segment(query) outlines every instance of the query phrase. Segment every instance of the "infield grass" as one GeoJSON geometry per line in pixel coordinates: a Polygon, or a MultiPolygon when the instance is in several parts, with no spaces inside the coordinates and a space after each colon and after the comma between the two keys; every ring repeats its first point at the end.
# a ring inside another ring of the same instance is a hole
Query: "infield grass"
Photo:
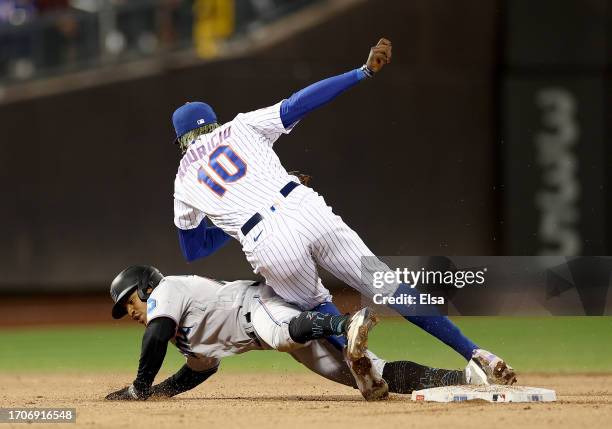
{"type": "MultiPolygon", "coordinates": [[[[454,319],[466,334],[481,346],[502,356],[521,372],[575,373],[592,372],[612,372],[612,317],[558,317],[536,318],[459,317],[454,319]]],[[[71,327],[0,329],[0,371],[6,372],[27,371],[56,372],[87,371],[135,371],[137,367],[142,333],[142,326],[114,325],[71,327]]],[[[453,368],[464,366],[464,360],[448,347],[401,319],[382,319],[370,336],[370,349],[386,360],[409,360],[433,366],[453,368]]],[[[266,371],[307,371],[287,354],[271,351],[256,351],[222,360],[223,371],[245,372],[266,371]]],[[[182,365],[184,358],[170,345],[163,370],[172,372],[182,365]]]]}

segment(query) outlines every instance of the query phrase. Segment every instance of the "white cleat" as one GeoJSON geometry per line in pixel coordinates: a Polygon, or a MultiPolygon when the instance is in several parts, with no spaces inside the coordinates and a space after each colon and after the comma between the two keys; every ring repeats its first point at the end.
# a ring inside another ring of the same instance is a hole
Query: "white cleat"
{"type": "MultiPolygon", "coordinates": [[[[467,379],[467,372],[471,364],[472,366],[471,372],[478,375],[473,375],[474,379],[478,380],[482,378],[482,373],[485,373],[487,384],[494,384],[511,385],[517,382],[516,373],[513,368],[500,358],[492,353],[482,349],[476,349],[473,353],[472,358],[466,369],[466,381],[467,379]],[[479,374],[473,367],[477,367],[480,371],[479,374]]],[[[477,384],[475,383],[470,383],[468,380],[468,384],[477,384]]]]}
{"type": "Polygon", "coordinates": [[[367,349],[367,342],[370,329],[378,322],[374,314],[370,309],[366,307],[358,311],[351,318],[347,330],[347,355],[349,359],[354,361],[364,356],[367,349]]]}

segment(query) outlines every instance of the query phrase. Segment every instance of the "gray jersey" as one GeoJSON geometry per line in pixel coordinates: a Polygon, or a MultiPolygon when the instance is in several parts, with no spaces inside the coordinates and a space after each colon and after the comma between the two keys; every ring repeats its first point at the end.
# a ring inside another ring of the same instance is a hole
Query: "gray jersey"
{"type": "Polygon", "coordinates": [[[254,281],[219,282],[211,279],[195,276],[166,276],[151,294],[147,302],[147,322],[159,317],[168,317],[177,323],[177,334],[172,341],[186,358],[189,367],[200,371],[218,366],[220,358],[245,352],[249,350],[262,348],[246,333],[243,307],[249,309],[248,303],[252,301],[252,294],[260,288],[251,286],[254,281]]]}

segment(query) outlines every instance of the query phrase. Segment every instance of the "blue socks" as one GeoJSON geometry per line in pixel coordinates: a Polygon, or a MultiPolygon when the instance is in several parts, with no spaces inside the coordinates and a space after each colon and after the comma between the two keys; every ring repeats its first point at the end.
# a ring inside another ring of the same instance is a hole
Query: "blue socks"
{"type": "MultiPolygon", "coordinates": [[[[463,334],[459,328],[447,317],[438,315],[432,316],[426,316],[406,315],[406,307],[399,305],[389,305],[389,307],[401,314],[407,320],[441,341],[463,356],[467,360],[471,359],[472,352],[479,347],[463,334]]],[[[332,315],[342,315],[337,308],[332,302],[324,302],[311,310],[332,315]]],[[[346,338],[342,336],[333,336],[326,339],[340,351],[346,344],[346,338]]],[[[406,285],[400,285],[394,295],[405,294],[415,294],[415,290],[406,285]]]]}

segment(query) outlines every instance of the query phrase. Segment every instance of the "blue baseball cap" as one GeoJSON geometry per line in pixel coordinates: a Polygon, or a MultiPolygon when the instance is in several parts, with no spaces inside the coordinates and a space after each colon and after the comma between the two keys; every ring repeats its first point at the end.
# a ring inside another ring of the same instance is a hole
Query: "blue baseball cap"
{"type": "Polygon", "coordinates": [[[176,135],[175,143],[179,138],[190,131],[205,125],[217,122],[217,118],[215,112],[208,104],[201,102],[188,102],[174,111],[172,116],[172,120],[176,135]]]}

